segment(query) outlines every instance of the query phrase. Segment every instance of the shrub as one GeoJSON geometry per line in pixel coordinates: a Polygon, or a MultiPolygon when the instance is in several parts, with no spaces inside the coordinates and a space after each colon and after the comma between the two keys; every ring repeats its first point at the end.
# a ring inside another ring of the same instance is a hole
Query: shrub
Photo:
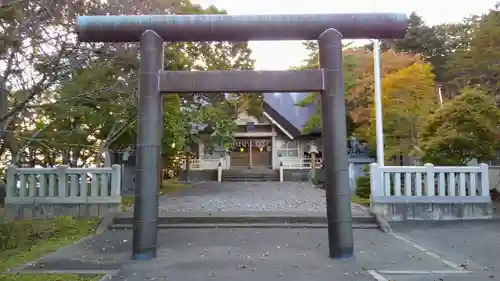
{"type": "Polygon", "coordinates": [[[356,179],[356,195],[361,198],[369,199],[370,197],[371,190],[370,183],[370,170],[369,165],[366,165],[363,169],[364,175],[361,176],[356,179]]]}

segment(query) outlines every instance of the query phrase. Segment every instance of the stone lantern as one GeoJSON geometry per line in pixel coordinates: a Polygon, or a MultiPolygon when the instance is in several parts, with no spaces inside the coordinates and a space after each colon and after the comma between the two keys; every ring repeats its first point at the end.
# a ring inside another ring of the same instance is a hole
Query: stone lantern
{"type": "Polygon", "coordinates": [[[316,175],[316,154],[318,153],[318,149],[316,145],[317,144],[312,143],[309,147],[309,152],[311,156],[311,177],[314,179],[316,175]]]}

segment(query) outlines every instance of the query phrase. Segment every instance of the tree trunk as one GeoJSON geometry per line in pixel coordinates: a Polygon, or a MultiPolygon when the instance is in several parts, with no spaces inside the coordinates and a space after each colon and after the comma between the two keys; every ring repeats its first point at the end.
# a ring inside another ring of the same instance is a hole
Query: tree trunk
{"type": "Polygon", "coordinates": [[[63,149],[63,165],[69,165],[67,166],[71,165],[71,158],[70,151],[72,150],[68,149],[63,149]]]}
{"type": "Polygon", "coordinates": [[[186,161],[185,176],[185,182],[188,183],[189,181],[190,167],[191,169],[190,164],[190,153],[188,152],[187,151],[185,157],[186,161]]]}
{"type": "Polygon", "coordinates": [[[311,175],[312,179],[316,179],[316,153],[312,152],[314,153],[311,153],[311,175]]]}
{"type": "Polygon", "coordinates": [[[78,160],[79,160],[81,156],[81,152],[80,148],[76,147],[72,149],[72,152],[71,163],[70,167],[78,167],[78,160]]]}

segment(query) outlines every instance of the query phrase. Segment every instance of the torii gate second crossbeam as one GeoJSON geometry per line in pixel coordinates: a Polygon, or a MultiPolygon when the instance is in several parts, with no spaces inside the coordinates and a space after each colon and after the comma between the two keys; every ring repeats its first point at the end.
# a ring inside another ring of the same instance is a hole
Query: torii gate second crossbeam
{"type": "Polygon", "coordinates": [[[76,31],[80,40],[90,42],[140,42],[140,80],[138,100],[137,155],[137,172],[135,193],[133,259],[147,260],[156,257],[157,245],[158,189],[161,183],[161,163],[160,158],[163,120],[162,93],[225,92],[321,92],[321,104],[323,148],[328,228],[329,257],[341,259],[353,257],[353,240],[346,137],[346,115],[342,61],[342,39],[361,39],[365,38],[392,39],[403,38],[408,25],[406,14],[331,14],[297,15],[149,15],[123,16],[81,16],[77,18],[76,31]],[[164,71],[164,41],[243,41],[247,40],[318,40],[321,69],[297,71],[210,71],[203,72],[164,71]]]}

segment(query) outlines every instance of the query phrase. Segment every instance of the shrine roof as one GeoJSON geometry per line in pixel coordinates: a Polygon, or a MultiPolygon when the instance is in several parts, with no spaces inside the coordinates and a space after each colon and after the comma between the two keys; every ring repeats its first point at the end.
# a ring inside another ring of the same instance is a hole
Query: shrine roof
{"type": "Polygon", "coordinates": [[[294,137],[297,137],[303,134],[302,130],[309,119],[312,116],[316,109],[314,105],[312,104],[305,106],[299,106],[298,104],[306,98],[309,93],[263,93],[264,111],[294,137]]]}

